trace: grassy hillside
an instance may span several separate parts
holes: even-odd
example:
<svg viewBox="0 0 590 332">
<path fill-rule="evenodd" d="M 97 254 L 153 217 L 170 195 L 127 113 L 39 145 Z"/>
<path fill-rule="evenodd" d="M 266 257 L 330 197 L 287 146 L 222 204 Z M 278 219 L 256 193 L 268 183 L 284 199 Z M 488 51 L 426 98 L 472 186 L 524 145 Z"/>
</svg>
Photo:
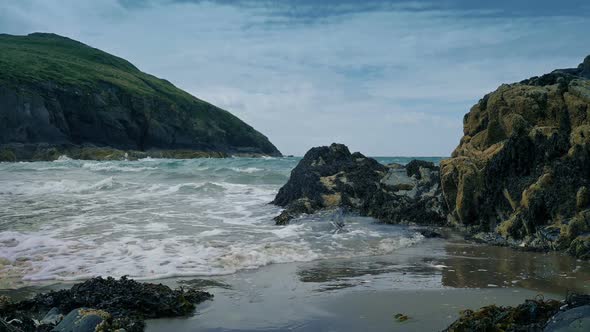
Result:
<svg viewBox="0 0 590 332">
<path fill-rule="evenodd" d="M 183 146 L 227 146 L 227 151 L 251 147 L 258 148 L 262 153 L 279 154 L 278 150 L 270 143 L 266 137 L 230 113 L 197 98 L 176 87 L 167 81 L 142 72 L 130 62 L 74 40 L 54 34 L 36 33 L 26 36 L 17 36 L 0 34 L 0 85 L 30 94 L 38 94 L 50 98 L 55 98 L 53 90 L 46 87 L 50 85 L 65 91 L 79 91 L 87 95 L 98 95 L 104 99 L 106 87 L 116 87 L 118 102 L 105 108 L 116 113 L 124 101 L 130 117 L 121 123 L 127 128 L 127 121 L 146 132 L 145 122 L 149 121 L 151 128 L 157 130 L 159 146 L 170 137 L 171 144 L 176 144 L 175 133 L 183 137 Z M 76 118 L 103 108 L 86 104 L 94 102 L 89 99 L 84 105 L 64 106 L 66 117 L 71 113 L 77 113 Z M 149 133 L 142 133 L 145 137 L 134 137 L 130 139 L 140 141 L 149 140 Z M 113 119 L 107 119 L 95 126 L 97 130 L 107 122 L 112 124 Z M 74 98 L 57 96 L 69 103 Z M 143 100 L 141 108 L 135 100 Z M 66 128 L 70 131 L 76 131 L 76 128 Z M 99 112 L 98 115 L 104 118 L 104 114 Z M 144 149 L 142 142 L 138 148 Z"/>
<path fill-rule="evenodd" d="M 167 81 L 142 72 L 129 62 L 123 59 L 71 39 L 54 34 L 40 33 L 36 33 L 26 36 L 0 35 L 0 81 L 9 84 L 18 84 L 37 83 L 51 81 L 60 84 L 76 86 L 82 88 L 95 89 L 97 83 L 102 82 L 110 83 L 133 93 L 144 95 L 162 94 L 172 99 L 180 98 L 186 101 L 199 101 L 191 95 L 177 88 Z"/>
</svg>

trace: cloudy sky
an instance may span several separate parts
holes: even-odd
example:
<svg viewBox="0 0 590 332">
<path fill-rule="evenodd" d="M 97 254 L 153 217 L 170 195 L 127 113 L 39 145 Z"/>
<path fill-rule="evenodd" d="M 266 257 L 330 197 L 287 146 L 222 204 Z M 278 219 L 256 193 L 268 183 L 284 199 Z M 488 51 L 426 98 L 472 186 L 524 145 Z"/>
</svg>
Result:
<svg viewBox="0 0 590 332">
<path fill-rule="evenodd" d="M 127 59 L 144 71 L 166 79 L 196 96 L 230 111 L 266 135 L 285 154 L 301 155 L 310 147 L 338 142 L 369 155 L 447 156 L 457 144 L 462 130 L 462 117 L 477 100 L 500 84 L 516 81 L 559 68 L 576 66 L 590 51 L 590 0 L 534 1 L 502 0 L 489 1 L 451 0 L 416 1 L 294 0 L 278 1 L 114 0 L 0 0 L 0 33 L 25 34 L 37 31 L 52 32 L 70 37 Z"/>
</svg>

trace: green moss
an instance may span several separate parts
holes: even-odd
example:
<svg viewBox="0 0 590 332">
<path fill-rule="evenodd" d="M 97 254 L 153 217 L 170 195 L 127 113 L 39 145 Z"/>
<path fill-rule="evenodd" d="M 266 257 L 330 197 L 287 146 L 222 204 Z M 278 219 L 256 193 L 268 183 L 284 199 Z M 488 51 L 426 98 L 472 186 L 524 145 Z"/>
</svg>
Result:
<svg viewBox="0 0 590 332">
<path fill-rule="evenodd" d="M 4 149 L 0 150 L 0 162 L 14 162 L 17 160 L 16 156 L 12 150 L 8 149 Z"/>
<path fill-rule="evenodd" d="M 0 82 L 11 85 L 18 84 L 31 84 L 51 82 L 61 85 L 75 86 L 87 90 L 95 90 L 100 83 L 108 83 L 138 95 L 152 95 L 158 91 L 171 99 L 182 99 L 188 102 L 199 101 L 191 95 L 175 87 L 167 81 L 142 72 L 126 60 L 109 54 L 68 38 L 52 34 L 37 33 L 24 36 L 0 35 Z"/>
<path fill-rule="evenodd" d="M 506 135 L 503 128 L 498 120 L 494 118 L 489 121 L 488 127 L 486 131 L 485 142 L 486 145 L 489 146 L 496 143 L 506 139 Z"/>
<path fill-rule="evenodd" d="M 517 231 L 522 225 L 521 221 L 515 216 L 517 215 L 513 215 L 508 219 L 502 222 L 497 226 L 496 231 L 499 234 L 504 237 L 517 237 L 517 234 L 515 234 Z"/>
<path fill-rule="evenodd" d="M 11 305 L 13 303 L 11 299 L 7 296 L 3 295 L 0 295 L 0 310 L 2 310 L 7 307 Z"/>
<path fill-rule="evenodd" d="M 94 160 L 126 160 L 126 155 L 125 151 L 115 149 L 107 148 L 83 148 L 79 150 L 78 154 L 72 154 L 73 159 Z"/>
<path fill-rule="evenodd" d="M 59 151 L 59 149 L 55 148 L 50 148 L 46 149 L 40 149 L 35 152 L 32 157 L 31 160 L 36 161 L 50 161 L 57 160 L 60 156 L 64 154 L 64 153 Z"/>
<path fill-rule="evenodd" d="M 581 259 L 590 260 L 590 235 L 585 235 L 583 236 L 579 236 L 575 239 L 574 239 L 570 245 L 569 252 L 574 256 Z"/>
<path fill-rule="evenodd" d="M 590 210 L 586 210 L 580 212 L 573 217 L 570 221 L 565 230 L 564 234 L 566 238 L 571 241 L 579 235 L 590 231 Z"/>
</svg>

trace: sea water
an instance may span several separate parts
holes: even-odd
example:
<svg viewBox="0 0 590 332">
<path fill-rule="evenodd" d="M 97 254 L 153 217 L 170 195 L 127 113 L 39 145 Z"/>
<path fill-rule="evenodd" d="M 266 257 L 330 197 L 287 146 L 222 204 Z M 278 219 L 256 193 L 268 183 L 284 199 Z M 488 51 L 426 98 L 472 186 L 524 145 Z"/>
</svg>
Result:
<svg viewBox="0 0 590 332">
<path fill-rule="evenodd" d="M 169 159 L 145 159 L 137 161 L 81 161 L 63 157 L 53 162 L 0 163 L 0 275 L 2 279 L 29 282 L 49 280 L 65 281 L 80 280 L 96 276 L 124 276 L 145 280 L 172 277 L 226 275 L 271 264 L 391 254 L 400 249 L 420 242 L 424 238 L 418 233 L 406 228 L 380 224 L 376 220 L 354 216 L 345 216 L 345 228 L 340 229 L 330 222 L 334 217 L 334 211 L 301 218 L 286 226 L 276 226 L 272 218 L 282 211 L 279 207 L 269 204 L 301 158 L 240 158 L 177 160 Z M 376 158 L 382 163 L 407 163 L 411 158 Z M 423 158 L 437 163 L 441 158 Z"/>
</svg>

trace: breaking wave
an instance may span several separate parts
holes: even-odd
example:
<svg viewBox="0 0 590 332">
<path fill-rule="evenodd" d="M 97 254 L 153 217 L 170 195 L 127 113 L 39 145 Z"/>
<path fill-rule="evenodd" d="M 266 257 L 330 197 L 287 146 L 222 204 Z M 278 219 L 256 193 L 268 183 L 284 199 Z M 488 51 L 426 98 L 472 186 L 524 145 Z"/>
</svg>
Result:
<svg viewBox="0 0 590 332">
<path fill-rule="evenodd" d="M 110 161 L 102 162 L 73 160 L 63 157 L 56 162 L 0 163 L 0 276 L 8 276 L 30 281 L 49 280 L 77 280 L 99 275 L 121 276 L 126 275 L 139 279 L 154 279 L 167 277 L 229 274 L 270 264 L 388 254 L 422 241 L 422 236 L 405 228 L 376 224 L 373 219 L 347 216 L 344 230 L 335 230 L 329 221 L 330 214 L 302 218 L 287 226 L 275 226 L 272 218 L 281 211 L 278 207 L 268 204 L 298 162 L 298 158 L 278 158 L 254 159 L 242 158 L 185 160 L 145 159 L 138 161 Z"/>
</svg>

